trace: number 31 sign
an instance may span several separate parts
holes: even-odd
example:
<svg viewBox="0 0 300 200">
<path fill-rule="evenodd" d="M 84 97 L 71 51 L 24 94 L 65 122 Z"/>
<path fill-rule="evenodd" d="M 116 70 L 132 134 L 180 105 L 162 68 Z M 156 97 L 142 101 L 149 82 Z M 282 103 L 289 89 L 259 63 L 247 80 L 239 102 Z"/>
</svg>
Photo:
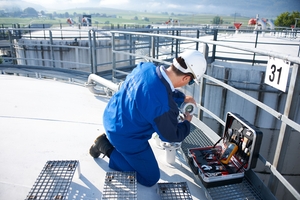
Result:
<svg viewBox="0 0 300 200">
<path fill-rule="evenodd" d="M 284 61 L 285 60 L 269 57 L 269 59 L 267 65 L 265 80 L 265 83 L 280 90 L 284 92 L 286 91 L 286 87 L 289 73 L 290 66 L 290 62 Z"/>
</svg>

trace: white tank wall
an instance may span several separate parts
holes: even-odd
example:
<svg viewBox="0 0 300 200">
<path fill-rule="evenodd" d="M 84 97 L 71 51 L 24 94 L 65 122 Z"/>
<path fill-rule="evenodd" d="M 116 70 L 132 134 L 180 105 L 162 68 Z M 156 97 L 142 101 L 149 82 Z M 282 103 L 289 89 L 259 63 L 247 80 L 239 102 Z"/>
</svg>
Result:
<svg viewBox="0 0 300 200">
<path fill-rule="evenodd" d="M 75 63 L 65 63 L 55 62 L 55 68 L 74 69 L 78 69 L 82 71 L 91 71 L 91 65 L 90 67 L 91 59 L 89 46 L 89 42 L 86 38 L 85 40 L 78 40 L 78 46 L 72 46 L 74 40 L 54 40 L 53 43 L 55 45 L 65 45 L 62 47 L 53 47 L 53 51 L 54 59 L 58 61 L 69 61 Z M 19 59 L 17 64 L 24 65 L 31 65 L 40 66 L 53 67 L 52 56 L 51 48 L 49 46 L 45 47 L 38 45 L 49 45 L 51 41 L 47 40 L 39 40 L 25 39 L 21 39 L 15 42 L 17 44 L 16 53 L 17 58 L 22 58 L 35 59 L 33 60 L 27 60 L 27 61 Z M 108 37 L 107 39 L 96 40 L 96 47 L 108 47 L 106 48 L 101 48 L 97 49 L 96 54 L 96 59 L 98 64 L 104 63 L 112 63 L 112 56 L 111 41 Z M 111 64 L 106 65 L 102 65 L 97 68 L 97 72 L 113 68 Z M 115 59 L 119 60 L 128 59 L 128 56 L 120 54 L 117 54 Z M 117 64 L 117 67 L 122 66 L 129 65 L 129 62 Z M 49 59 L 49 61 L 35 60 L 37 59 Z M 123 41 L 115 41 L 118 43 L 125 42 Z M 88 65 L 81 65 L 86 64 Z"/>
<path fill-rule="evenodd" d="M 238 89 L 241 88 L 246 88 L 241 90 L 252 97 L 258 100 L 260 86 L 259 85 L 261 81 L 262 77 L 262 73 L 265 72 L 265 66 L 255 66 L 244 64 L 238 64 L 230 63 L 226 62 L 216 61 L 207 69 L 207 74 L 215 78 L 223 80 L 225 79 L 225 70 L 229 70 L 229 85 L 230 85 Z M 244 99 L 228 91 L 227 93 L 226 100 L 225 111 L 236 112 L 240 114 L 245 118 L 251 123 L 254 123 L 255 120 L 256 106 Z M 277 110 L 282 113 L 284 109 L 285 105 L 286 94 L 281 92 L 274 88 L 263 83 L 264 92 L 262 92 L 263 96 L 262 102 L 272 108 Z M 221 106 L 222 94 L 222 87 L 213 86 L 208 84 L 206 89 L 205 100 L 205 106 L 214 113 L 219 116 Z M 262 128 L 272 128 L 279 129 L 281 124 L 277 119 L 274 127 L 274 122 L 275 118 L 266 112 L 261 110 L 258 116 L 259 117 L 258 121 L 256 125 Z M 298 111 L 296 119 L 296 123 L 300 123 L 300 114 Z M 224 119 L 225 115 L 221 116 L 221 118 Z M 294 100 L 299 102 L 299 99 Z M 207 114 L 203 115 L 209 117 Z"/>
</svg>

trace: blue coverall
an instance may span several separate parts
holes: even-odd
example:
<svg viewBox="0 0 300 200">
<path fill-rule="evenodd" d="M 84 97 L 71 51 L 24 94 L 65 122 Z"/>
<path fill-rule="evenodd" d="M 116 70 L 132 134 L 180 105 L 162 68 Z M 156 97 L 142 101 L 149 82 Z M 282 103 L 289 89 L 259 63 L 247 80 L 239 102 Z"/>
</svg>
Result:
<svg viewBox="0 0 300 200">
<path fill-rule="evenodd" d="M 160 177 L 160 173 L 158 165 L 153 152 L 148 142 L 154 132 L 158 134 L 161 140 L 169 142 L 181 142 L 190 133 L 190 122 L 186 120 L 178 124 L 179 106 L 184 102 L 185 95 L 177 90 L 172 92 L 170 85 L 161 74 L 160 67 L 156 67 L 153 63 L 140 63 L 127 77 L 120 89 L 110 100 L 104 112 L 103 118 L 103 122 L 108 139 L 115 148 L 110 155 L 109 168 L 119 171 L 136 171 L 137 175 L 137 181 L 141 184 L 147 186 L 152 186 L 157 183 Z"/>
</svg>

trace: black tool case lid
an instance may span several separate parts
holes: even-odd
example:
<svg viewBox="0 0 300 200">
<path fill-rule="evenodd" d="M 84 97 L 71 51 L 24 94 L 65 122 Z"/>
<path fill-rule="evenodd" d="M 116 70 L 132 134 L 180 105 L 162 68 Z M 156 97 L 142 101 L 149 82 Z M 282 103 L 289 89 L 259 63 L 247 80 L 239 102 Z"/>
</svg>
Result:
<svg viewBox="0 0 300 200">
<path fill-rule="evenodd" d="M 234 161 L 240 163 L 238 164 L 246 170 L 257 167 L 256 166 L 263 134 L 258 128 L 251 124 L 246 120 L 238 114 L 234 113 L 228 112 L 226 118 L 226 122 L 223 134 L 222 140 L 224 144 L 230 142 L 235 143 L 239 148 L 238 152 L 233 156 Z"/>
</svg>

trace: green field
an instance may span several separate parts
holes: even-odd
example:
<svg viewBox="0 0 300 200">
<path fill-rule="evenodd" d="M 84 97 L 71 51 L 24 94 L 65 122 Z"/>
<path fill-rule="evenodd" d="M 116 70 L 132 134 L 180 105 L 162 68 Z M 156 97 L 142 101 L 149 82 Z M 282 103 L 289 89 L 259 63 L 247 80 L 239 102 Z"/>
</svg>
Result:
<svg viewBox="0 0 300 200">
<path fill-rule="evenodd" d="M 144 12 L 130 11 L 111 9 L 96 10 L 91 8 L 92 9 L 78 10 L 71 10 L 56 12 L 62 14 L 68 13 L 77 24 L 81 15 L 84 14 L 92 14 L 92 22 L 93 26 L 103 26 L 112 25 L 116 26 L 119 25 L 121 26 L 125 24 L 133 26 L 136 25 L 159 25 L 163 24 L 170 19 L 179 21 L 180 25 L 195 25 L 212 24 L 213 20 L 217 15 L 202 14 L 185 14 L 163 13 L 154 13 Z M 31 24 L 51 24 L 54 26 L 68 26 L 66 17 L 54 17 L 54 19 L 50 19 L 49 17 L 35 18 L 20 18 L 4 17 L 0 17 L 0 24 L 20 24 L 21 27 L 26 27 Z M 220 16 L 223 21 L 223 25 L 232 26 L 234 22 L 239 22 L 243 23 L 243 26 L 247 26 L 249 18 L 245 17 Z M 94 15 L 96 13 L 101 14 L 105 14 L 105 17 L 101 17 Z M 73 17 L 75 12 L 78 16 Z"/>
</svg>

